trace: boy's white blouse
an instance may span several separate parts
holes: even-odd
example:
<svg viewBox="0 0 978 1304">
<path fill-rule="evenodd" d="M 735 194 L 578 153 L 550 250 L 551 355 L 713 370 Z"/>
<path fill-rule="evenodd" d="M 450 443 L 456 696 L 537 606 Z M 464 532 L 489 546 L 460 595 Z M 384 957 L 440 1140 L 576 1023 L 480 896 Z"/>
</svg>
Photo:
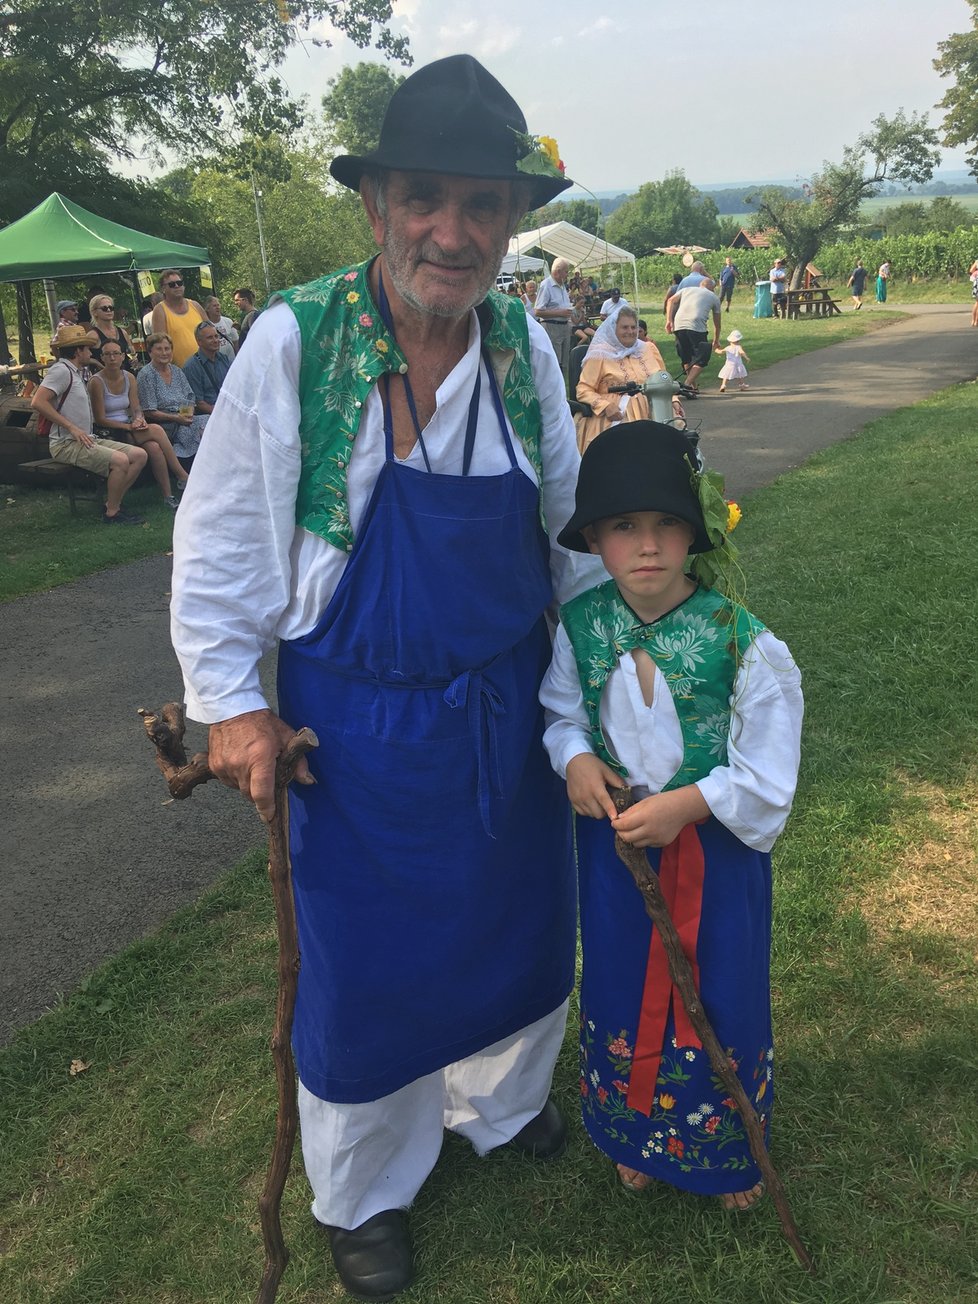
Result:
<svg viewBox="0 0 978 1304">
<path fill-rule="evenodd" d="M 735 681 L 727 763 L 714 769 L 697 784 L 713 815 L 744 843 L 757 851 L 769 851 L 787 821 L 797 782 L 803 709 L 800 673 L 783 641 L 764 630 L 747 650 Z M 633 655 L 625 654 L 609 678 L 601 702 L 601 722 L 608 747 L 627 769 L 629 785 L 659 792 L 681 766 L 683 755 L 682 733 L 676 709 L 662 673 L 656 666 L 653 706 L 645 706 Z M 563 626 L 557 632 L 552 662 L 539 693 L 546 712 L 545 744 L 554 768 L 565 778 L 568 761 L 578 754 L 594 751 L 574 653 Z"/>
</svg>

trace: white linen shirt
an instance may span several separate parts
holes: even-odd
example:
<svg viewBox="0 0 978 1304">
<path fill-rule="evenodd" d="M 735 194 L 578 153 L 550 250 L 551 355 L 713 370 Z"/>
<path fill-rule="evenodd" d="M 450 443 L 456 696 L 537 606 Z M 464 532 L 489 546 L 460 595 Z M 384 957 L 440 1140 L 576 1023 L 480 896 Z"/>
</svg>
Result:
<svg viewBox="0 0 978 1304">
<path fill-rule="evenodd" d="M 221 390 L 175 522 L 170 635 L 184 674 L 188 716 L 209 724 L 267 706 L 258 678 L 258 661 L 280 639 L 290 640 L 311 631 L 319 621 L 347 563 L 348 555 L 295 523 L 295 504 L 300 472 L 299 403 L 300 331 L 295 317 L 286 304 L 276 304 L 258 317 Z M 579 457 L 561 373 L 548 337 L 537 323 L 528 319 L 532 370 L 542 409 L 541 458 L 544 469 L 543 507 L 551 539 L 551 574 L 559 603 L 607 578 L 598 558 L 570 552 L 556 545 L 556 535 L 572 515 Z M 436 392 L 436 412 L 423 433 L 433 473 L 461 475 L 466 418 L 480 357 L 478 322 L 472 311 L 467 352 Z M 348 469 L 347 489 L 351 524 L 356 532 L 385 459 L 382 403 L 376 385 L 367 397 Z M 470 473 L 483 476 L 505 473 L 510 466 L 483 369 L 478 430 Z M 515 435 L 512 440 L 519 468 L 536 484 L 536 477 Z M 416 445 L 404 462 L 425 469 L 420 446 Z"/>
<path fill-rule="evenodd" d="M 713 815 L 747 846 L 759 851 L 769 851 L 786 823 L 797 783 L 803 710 L 800 674 L 786 645 L 769 631 L 762 631 L 747 649 L 737 675 L 730 703 L 732 707 L 727 764 L 718 766 L 696 784 Z M 656 665 L 652 707 L 645 704 L 633 656 L 625 654 L 610 675 L 601 699 L 600 717 L 605 739 L 614 756 L 627 768 L 627 784 L 660 792 L 682 765 L 684 750 L 679 718 L 663 674 Z M 548 725 L 543 738 L 554 768 L 565 779 L 568 762 L 577 755 L 594 751 L 573 648 L 562 626 L 556 636 L 553 659 L 539 692 Z"/>
</svg>

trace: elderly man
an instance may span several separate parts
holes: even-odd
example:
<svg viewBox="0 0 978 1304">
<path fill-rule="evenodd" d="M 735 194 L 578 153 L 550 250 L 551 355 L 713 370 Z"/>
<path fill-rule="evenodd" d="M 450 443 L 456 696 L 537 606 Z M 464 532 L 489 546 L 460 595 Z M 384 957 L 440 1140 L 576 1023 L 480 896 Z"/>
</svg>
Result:
<svg viewBox="0 0 978 1304">
<path fill-rule="evenodd" d="M 197 352 L 183 364 L 184 374 L 194 392 L 197 411 L 209 415 L 213 410 L 231 363 L 221 351 L 222 340 L 216 326 L 208 320 L 197 324 L 195 335 L 198 347 Z"/>
<path fill-rule="evenodd" d="M 57 333 L 62 327 L 77 325 L 79 314 L 77 301 L 71 300 L 62 300 L 57 302 L 56 309 L 58 320 L 55 329 Z"/>
<path fill-rule="evenodd" d="M 141 525 L 145 518 L 121 510 L 123 497 L 148 461 L 145 449 L 109 439 L 96 439 L 93 434 L 93 414 L 83 374 L 98 336 L 88 333 L 82 325 L 61 326 L 51 342 L 58 359 L 47 371 L 30 403 L 36 412 L 50 422 L 49 448 L 52 459 L 69 466 L 77 466 L 106 479 L 106 500 L 101 521 L 107 525 Z"/>
<path fill-rule="evenodd" d="M 316 1219 L 326 1226 L 340 1281 L 359 1298 L 384 1299 L 408 1285 L 413 1265 L 405 1213 L 438 1158 L 445 1127 L 464 1136 L 480 1155 L 507 1143 L 540 1160 L 561 1152 L 565 1127 L 548 1094 L 573 977 L 574 889 L 566 803 L 546 763 L 536 693 L 550 654 L 544 611 L 595 580 L 594 559 L 566 553 L 553 539 L 571 512 L 579 457 L 561 375 L 545 333 L 516 300 L 489 290 L 523 211 L 546 203 L 571 183 L 536 157 L 524 172 L 526 119 L 504 88 L 470 56 L 452 56 L 413 72 L 391 99 L 375 152 L 333 160 L 332 175 L 360 195 L 380 256 L 280 295 L 257 321 L 224 386 L 177 520 L 172 625 L 192 717 L 210 724 L 209 764 L 269 816 L 273 808 L 273 766 L 295 727 L 310 725 L 320 740 L 290 795 L 293 869 L 302 958 L 294 1033 L 303 1151 Z M 256 662 L 279 640 L 277 716 L 262 697 Z"/>
<path fill-rule="evenodd" d="M 542 280 L 538 289 L 533 311 L 537 320 L 542 322 L 558 360 L 562 374 L 567 378 L 570 357 L 572 328 L 571 317 L 573 305 L 566 285 L 570 271 L 570 264 L 565 258 L 557 258 L 552 266 L 550 275 Z"/>
<path fill-rule="evenodd" d="M 152 310 L 152 333 L 165 333 L 172 339 L 173 353 L 173 362 L 180 367 L 197 351 L 196 328 L 200 322 L 206 320 L 206 315 L 199 302 L 185 297 L 185 282 L 181 271 L 168 269 L 161 274 L 159 283 L 164 297 Z"/>
<path fill-rule="evenodd" d="M 787 275 L 784 258 L 777 257 L 769 273 L 769 278 L 771 286 L 773 313 L 775 317 L 787 318 Z"/>
<path fill-rule="evenodd" d="M 701 261 L 697 260 L 690 264 L 689 272 L 679 281 L 677 289 L 682 289 L 699 286 L 706 280 L 709 279 L 705 266 Z"/>
<path fill-rule="evenodd" d="M 698 393 L 697 378 L 709 361 L 713 350 L 718 346 L 721 318 L 720 300 L 714 292 L 714 282 L 708 278 L 699 285 L 677 290 L 667 301 L 666 316 L 666 328 L 669 333 L 675 333 L 676 349 L 683 367 L 687 383 L 694 396 Z M 708 321 L 711 315 L 713 320 L 713 341 L 711 346 L 708 340 Z"/>
</svg>

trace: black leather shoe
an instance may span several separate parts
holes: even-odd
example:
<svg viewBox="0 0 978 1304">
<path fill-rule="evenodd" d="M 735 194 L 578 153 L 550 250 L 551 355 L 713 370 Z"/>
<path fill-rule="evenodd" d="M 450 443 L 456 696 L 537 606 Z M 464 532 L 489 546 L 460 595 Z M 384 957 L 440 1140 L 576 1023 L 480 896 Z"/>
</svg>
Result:
<svg viewBox="0 0 978 1304">
<path fill-rule="evenodd" d="M 563 1153 L 567 1143 L 567 1129 L 566 1124 L 552 1099 L 548 1100 L 542 1111 L 519 1131 L 512 1139 L 510 1144 L 531 1158 L 538 1160 L 548 1160 L 556 1158 Z"/>
<path fill-rule="evenodd" d="M 413 1259 L 407 1217 L 403 1210 L 388 1210 L 375 1215 L 353 1231 L 326 1225 L 335 1267 L 341 1283 L 349 1294 L 361 1300 L 374 1301 L 387 1301 L 411 1284 L 413 1277 Z"/>
</svg>

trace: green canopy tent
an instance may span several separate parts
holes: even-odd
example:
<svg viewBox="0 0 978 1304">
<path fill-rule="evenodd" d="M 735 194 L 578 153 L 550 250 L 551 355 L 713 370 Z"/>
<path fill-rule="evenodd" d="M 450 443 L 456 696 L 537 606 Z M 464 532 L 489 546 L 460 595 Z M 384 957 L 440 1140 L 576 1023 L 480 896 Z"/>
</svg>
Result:
<svg viewBox="0 0 978 1304">
<path fill-rule="evenodd" d="M 0 283 L 42 279 L 75 278 L 96 273 L 127 272 L 175 267 L 184 268 L 209 264 L 208 251 L 204 248 L 163 240 L 121 225 L 94 214 L 55 192 L 33 210 L 0 231 Z"/>
<path fill-rule="evenodd" d="M 198 267 L 210 263 L 207 249 L 160 239 L 100 217 L 54 192 L 33 210 L 0 231 L 0 282 L 16 282 L 17 292 L 21 362 L 33 360 L 30 301 L 26 283 L 35 280 L 75 279 L 98 273 L 127 273 L 134 296 L 134 310 L 139 301 L 134 273 L 140 270 Z M 5 327 L 0 338 L 0 363 L 6 360 Z"/>
</svg>

